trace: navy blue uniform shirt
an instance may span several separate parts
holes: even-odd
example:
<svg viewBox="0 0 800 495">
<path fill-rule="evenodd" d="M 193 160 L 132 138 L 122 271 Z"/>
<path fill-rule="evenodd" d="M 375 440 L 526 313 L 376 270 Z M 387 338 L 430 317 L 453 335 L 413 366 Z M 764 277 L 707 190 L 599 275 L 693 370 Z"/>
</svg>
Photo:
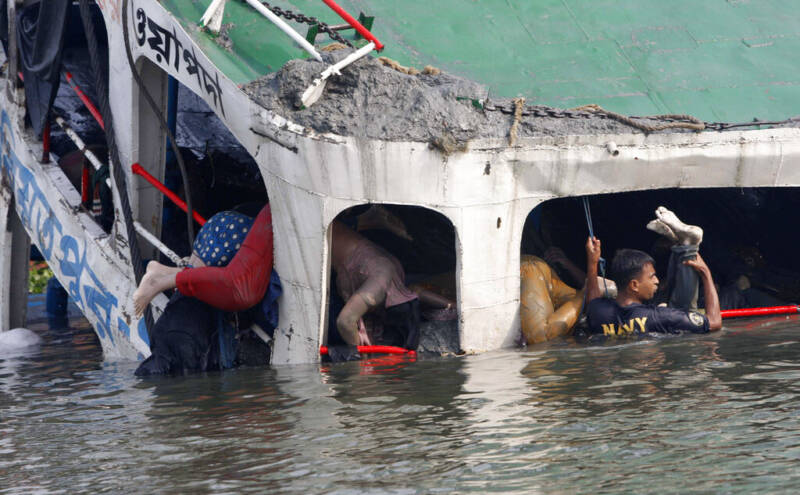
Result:
<svg viewBox="0 0 800 495">
<path fill-rule="evenodd" d="M 635 334 L 641 335 L 652 332 L 670 334 L 676 334 L 685 332 L 700 333 L 709 333 L 709 323 L 707 317 L 697 312 L 683 310 L 646 304 L 634 304 L 622 307 L 614 300 L 603 298 L 598 298 L 591 301 L 587 307 L 587 313 L 590 335 L 623 336 Z"/>
</svg>

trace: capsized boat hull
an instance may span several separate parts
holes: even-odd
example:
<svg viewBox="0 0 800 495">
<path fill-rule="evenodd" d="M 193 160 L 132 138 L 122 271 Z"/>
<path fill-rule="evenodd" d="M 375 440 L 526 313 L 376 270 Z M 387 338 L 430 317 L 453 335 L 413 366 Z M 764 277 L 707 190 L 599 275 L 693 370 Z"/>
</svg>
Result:
<svg viewBox="0 0 800 495">
<path fill-rule="evenodd" d="M 519 334 L 520 244 L 525 218 L 536 205 L 550 198 L 663 188 L 800 186 L 800 130 L 793 128 L 727 132 L 548 136 L 519 138 L 512 147 L 505 138 L 471 140 L 464 150 L 447 153 L 421 142 L 391 141 L 318 133 L 257 105 L 205 55 L 203 49 L 156 0 L 135 0 L 127 13 L 101 3 L 109 33 L 111 83 L 110 97 L 123 164 L 139 162 L 153 169 L 163 162 L 163 149 L 150 143 L 165 141 L 156 124 L 142 113 L 125 57 L 120 22 L 128 22 L 134 59 L 148 61 L 147 76 L 156 86 L 171 75 L 204 100 L 258 163 L 272 205 L 276 267 L 284 283 L 272 359 L 273 364 L 316 362 L 325 336 L 330 266 L 330 224 L 339 213 L 357 204 L 380 203 L 421 206 L 443 214 L 456 231 L 456 271 L 460 345 L 466 352 L 480 352 L 514 345 Z M 4 165 L 17 210 L 29 235 L 96 330 L 108 357 L 141 358 L 149 354 L 144 324 L 132 317 L 133 277 L 123 228 L 115 227 L 114 236 L 105 236 L 89 218 L 75 208 L 79 200 L 58 184 L 64 180 L 53 165 L 38 164 L 41 148 L 33 137 L 23 133 L 21 111 L 4 95 Z M 129 175 L 132 199 L 138 206 L 139 218 L 153 218 L 155 192 Z"/>
</svg>

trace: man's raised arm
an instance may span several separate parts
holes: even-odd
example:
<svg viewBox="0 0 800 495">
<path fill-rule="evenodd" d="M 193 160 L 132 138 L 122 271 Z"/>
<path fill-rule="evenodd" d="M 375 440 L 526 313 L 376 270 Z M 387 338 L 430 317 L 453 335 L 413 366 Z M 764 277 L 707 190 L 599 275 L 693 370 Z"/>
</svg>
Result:
<svg viewBox="0 0 800 495">
<path fill-rule="evenodd" d="M 599 285 L 598 276 L 598 265 L 601 255 L 601 244 L 600 240 L 594 237 L 589 237 L 586 243 L 587 265 L 585 288 L 586 290 L 586 301 L 587 305 L 591 301 L 602 296 L 602 292 Z"/>
<path fill-rule="evenodd" d="M 710 270 L 698 252 L 696 259 L 684 261 L 684 264 L 691 267 L 697 271 L 702 281 L 704 294 L 706 315 L 709 322 L 709 331 L 715 331 L 721 329 L 722 323 L 718 296 Z"/>
</svg>

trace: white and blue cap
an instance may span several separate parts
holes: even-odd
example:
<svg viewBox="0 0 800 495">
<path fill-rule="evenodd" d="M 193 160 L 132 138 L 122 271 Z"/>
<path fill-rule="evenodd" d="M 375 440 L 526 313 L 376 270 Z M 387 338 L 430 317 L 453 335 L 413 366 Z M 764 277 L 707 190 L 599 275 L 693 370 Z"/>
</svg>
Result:
<svg viewBox="0 0 800 495">
<path fill-rule="evenodd" d="M 254 220 L 253 218 L 234 211 L 224 211 L 214 215 L 207 221 L 198 234 L 193 245 L 193 250 L 206 266 L 215 266 L 219 267 L 226 266 L 241 247 L 242 243 L 252 227 Z"/>
</svg>

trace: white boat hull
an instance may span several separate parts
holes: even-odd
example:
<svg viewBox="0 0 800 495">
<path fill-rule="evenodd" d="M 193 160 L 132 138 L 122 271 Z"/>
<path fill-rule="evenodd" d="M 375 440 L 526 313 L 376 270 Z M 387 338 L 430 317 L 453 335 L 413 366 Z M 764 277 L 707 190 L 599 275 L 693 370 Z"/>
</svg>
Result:
<svg viewBox="0 0 800 495">
<path fill-rule="evenodd" d="M 111 100 L 123 162 L 148 164 L 151 170 L 163 161 L 163 150 L 145 143 L 165 141 L 156 124 L 138 111 L 138 99 L 124 55 L 120 22 L 128 22 L 132 34 L 134 59 L 149 59 L 151 83 L 157 87 L 169 74 L 204 99 L 258 163 L 271 201 L 275 244 L 275 264 L 284 284 L 272 358 L 273 365 L 316 362 L 325 336 L 330 265 L 330 224 L 341 211 L 364 202 L 421 206 L 439 212 L 452 222 L 456 235 L 460 348 L 471 353 L 513 346 L 519 334 L 520 245 L 524 223 L 532 208 L 550 198 L 665 188 L 776 187 L 800 186 L 800 130 L 793 128 L 729 132 L 599 135 L 521 138 L 510 148 L 505 138 L 470 141 L 467 151 L 446 155 L 426 143 L 385 141 L 319 134 L 261 108 L 213 65 L 182 27 L 154 0 L 135 0 L 129 13 L 104 11 L 111 54 Z M 150 354 L 143 322 L 132 317 L 133 278 L 123 227 L 116 225 L 113 236 L 106 236 L 89 217 L 75 208 L 79 201 L 56 166 L 37 163 L 41 148 L 20 128 L 21 113 L 8 97 L 3 97 L 3 166 L 11 181 L 16 210 L 31 238 L 98 333 L 108 357 L 141 358 Z M 131 177 L 130 192 L 138 218 L 158 232 L 159 195 L 149 186 Z M 137 29 L 152 22 L 173 38 L 167 54 L 164 44 L 145 43 Z M 157 308 L 163 307 L 164 297 L 156 301 Z M 4 288 L 13 281 L 2 279 Z"/>
</svg>

